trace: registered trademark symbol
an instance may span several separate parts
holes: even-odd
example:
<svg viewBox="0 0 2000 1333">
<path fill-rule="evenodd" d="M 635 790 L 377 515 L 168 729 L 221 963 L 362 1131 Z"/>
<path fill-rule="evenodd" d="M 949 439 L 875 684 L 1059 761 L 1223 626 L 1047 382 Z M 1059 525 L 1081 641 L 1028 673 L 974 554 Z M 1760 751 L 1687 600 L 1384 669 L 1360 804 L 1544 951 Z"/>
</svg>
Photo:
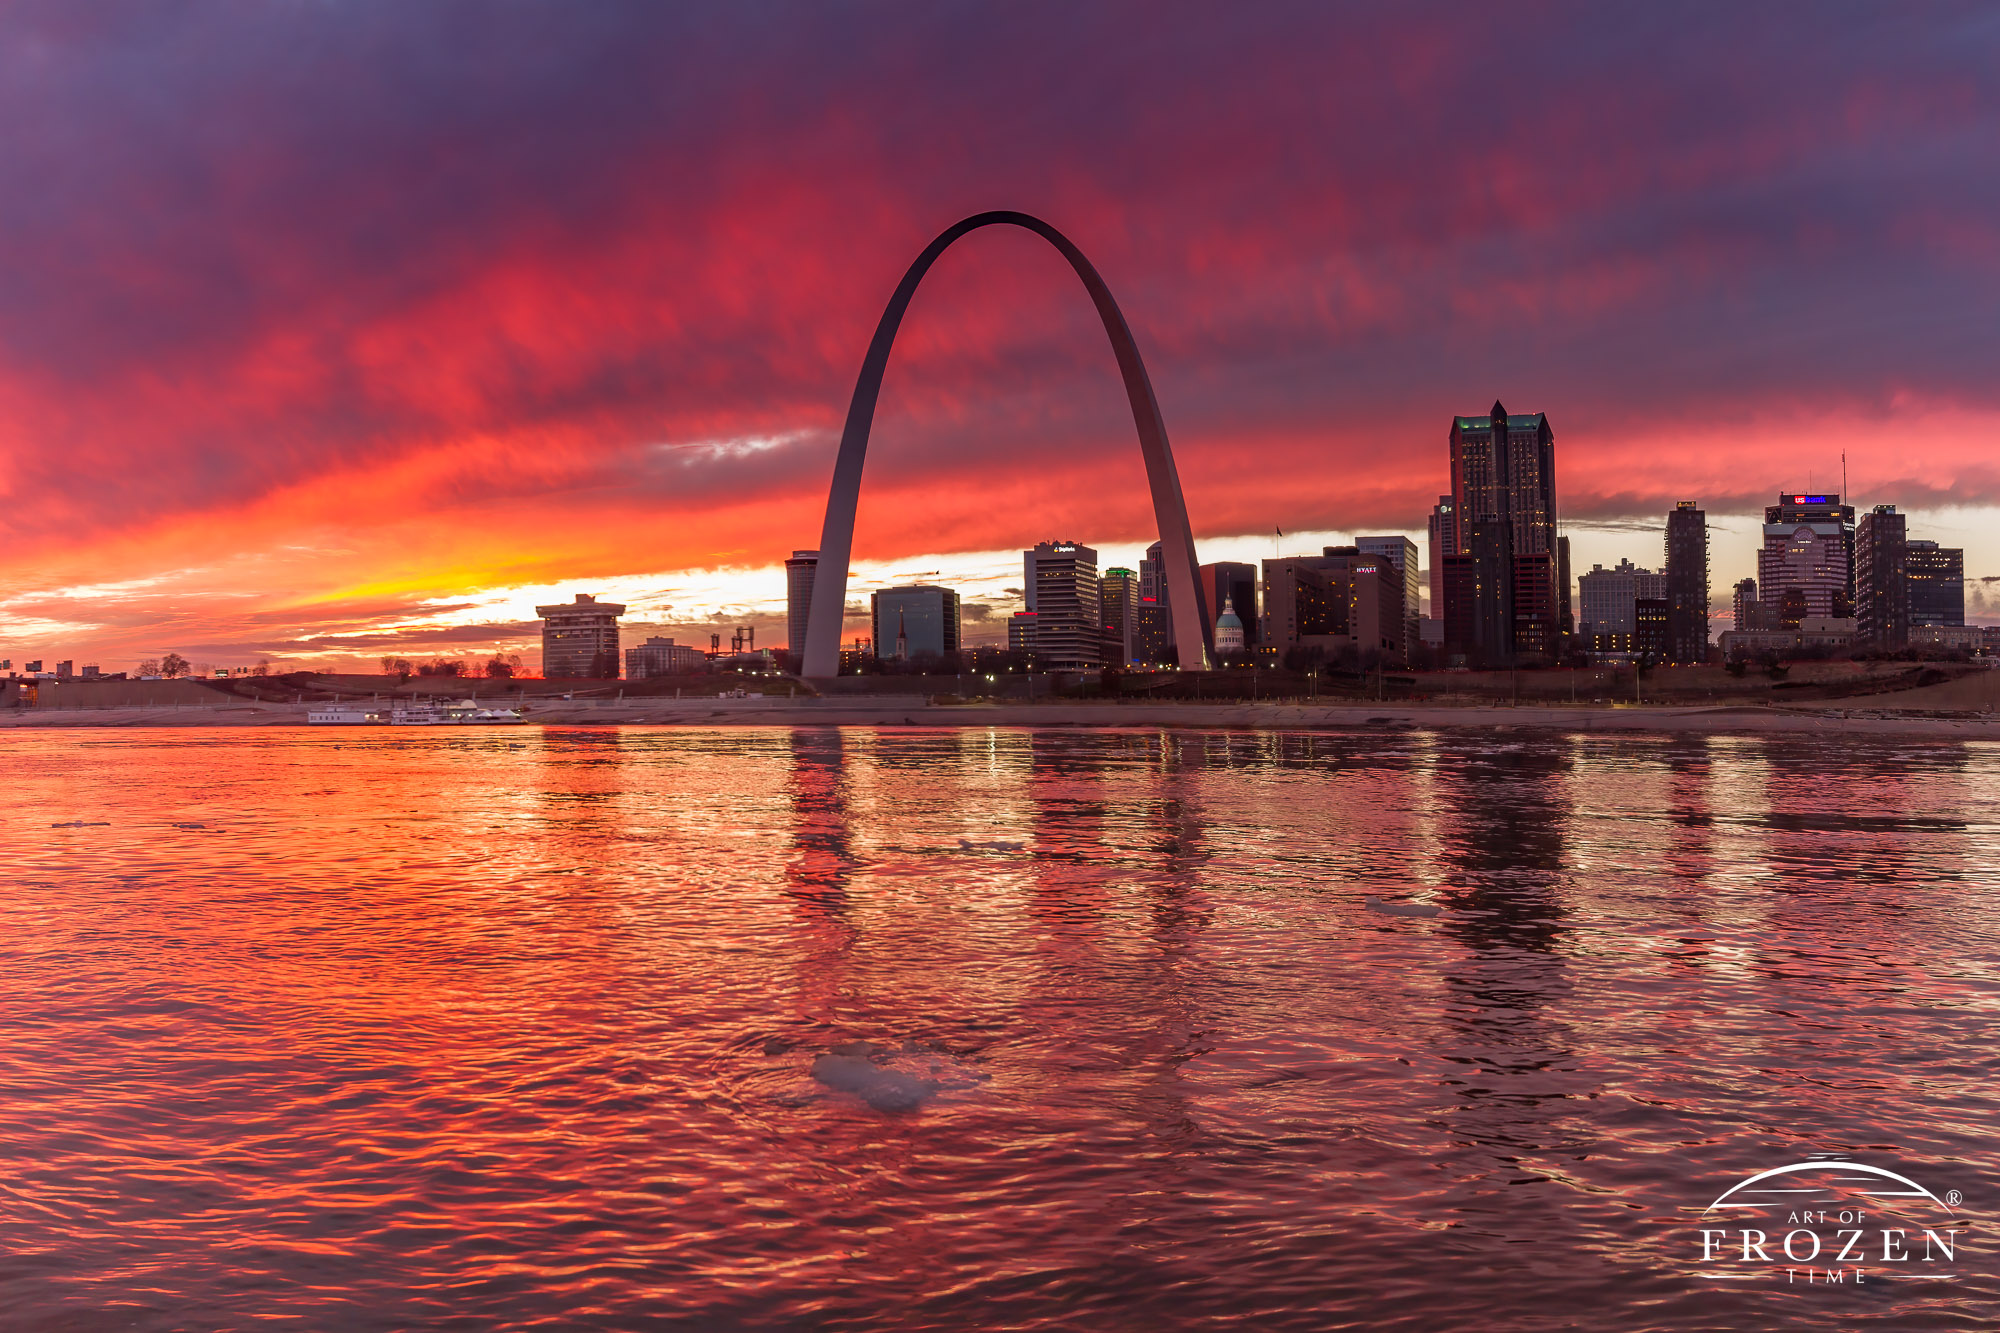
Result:
<svg viewBox="0 0 2000 1333">
<path fill-rule="evenodd" d="M 1953 1190 L 1947 1192 L 1946 1201 L 1947 1205 L 1953 1207 L 1958 1207 L 1962 1200 L 1961 1192 Z"/>
</svg>

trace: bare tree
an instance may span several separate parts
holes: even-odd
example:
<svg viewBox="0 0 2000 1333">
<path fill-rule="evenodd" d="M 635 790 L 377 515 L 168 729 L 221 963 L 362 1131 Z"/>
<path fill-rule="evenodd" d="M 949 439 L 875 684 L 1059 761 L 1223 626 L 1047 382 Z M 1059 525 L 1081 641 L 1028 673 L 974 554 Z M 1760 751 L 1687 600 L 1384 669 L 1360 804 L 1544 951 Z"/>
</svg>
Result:
<svg viewBox="0 0 2000 1333">
<path fill-rule="evenodd" d="M 253 668 L 251 674 L 257 677 L 266 677 L 270 675 L 272 663 L 269 658 L 262 658 Z"/>
<path fill-rule="evenodd" d="M 161 659 L 159 674 L 170 680 L 189 675 L 193 669 L 187 659 L 175 652 L 169 652 Z"/>
<path fill-rule="evenodd" d="M 161 662 L 157 659 L 145 659 L 138 664 L 137 674 L 141 676 L 157 676 L 161 674 Z"/>
</svg>

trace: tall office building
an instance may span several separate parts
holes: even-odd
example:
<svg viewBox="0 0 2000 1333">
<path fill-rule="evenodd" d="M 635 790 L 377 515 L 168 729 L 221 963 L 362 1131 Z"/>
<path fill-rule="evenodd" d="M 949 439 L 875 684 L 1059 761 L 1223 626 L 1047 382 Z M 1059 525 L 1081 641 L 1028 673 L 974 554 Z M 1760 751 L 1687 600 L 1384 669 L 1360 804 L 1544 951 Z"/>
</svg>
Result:
<svg viewBox="0 0 2000 1333">
<path fill-rule="evenodd" d="M 873 593 L 871 599 L 871 630 L 878 658 L 913 659 L 923 657 L 937 657 L 957 652 L 960 646 L 961 614 L 959 594 L 954 590 L 934 585 L 903 585 Z"/>
<path fill-rule="evenodd" d="M 1908 645 L 1911 620 L 1906 544 L 1907 538 L 1906 518 L 1892 505 L 1878 505 L 1860 519 L 1856 536 L 1856 641 L 1878 649 L 1900 649 Z"/>
<path fill-rule="evenodd" d="M 1936 542 L 1913 540 L 1906 542 L 1906 573 L 1909 591 L 1910 623 L 1913 629 L 1919 626 L 1962 626 L 1964 622 L 1963 551 L 1958 548 L 1941 548 Z"/>
<path fill-rule="evenodd" d="M 1198 579 L 1204 604 L 1211 615 L 1219 616 L 1225 601 L 1233 601 L 1235 610 L 1244 630 L 1246 647 L 1254 647 L 1258 641 L 1254 623 L 1256 616 L 1256 591 L 1258 575 L 1255 565 L 1237 562 L 1219 562 L 1198 567 Z"/>
<path fill-rule="evenodd" d="M 1416 544 L 1405 536 L 1363 536 L 1356 539 L 1356 548 L 1364 554 L 1377 556 L 1389 561 L 1401 591 L 1406 640 L 1416 634 L 1416 622 L 1422 618 L 1421 593 L 1422 575 L 1418 564 L 1419 554 Z"/>
<path fill-rule="evenodd" d="M 1839 495 L 1784 494 L 1776 505 L 1767 507 L 1757 577 L 1766 610 L 1781 623 L 1786 615 L 1786 593 L 1796 593 L 1809 618 L 1843 618 L 1853 616 L 1855 516 L 1852 505 L 1841 505 Z"/>
<path fill-rule="evenodd" d="M 1138 592 L 1140 599 L 1151 598 L 1160 605 L 1160 612 L 1166 621 L 1166 640 L 1174 643 L 1174 601 L 1166 592 L 1166 560 L 1159 541 L 1146 547 L 1146 555 L 1138 564 Z"/>
<path fill-rule="evenodd" d="M 1575 621 L 1572 597 L 1572 572 L 1569 536 L 1563 535 L 1557 539 L 1557 569 L 1559 589 L 1558 600 L 1558 631 L 1565 648 L 1575 632 Z"/>
<path fill-rule="evenodd" d="M 1704 512 L 1695 501 L 1681 501 L 1667 516 L 1665 543 L 1666 599 L 1668 603 L 1668 622 L 1663 660 L 1679 664 L 1700 664 L 1707 660 L 1709 646 L 1708 623 L 1708 542 Z"/>
<path fill-rule="evenodd" d="M 1509 414 L 1498 401 L 1486 417 L 1454 416 L 1450 433 L 1452 546 L 1437 562 L 1444 572 L 1437 582 L 1446 604 L 1443 613 L 1448 648 L 1490 666 L 1511 664 L 1519 656 L 1551 656 L 1560 649 L 1560 600 L 1552 431 L 1545 414 Z"/>
<path fill-rule="evenodd" d="M 1137 600 L 1133 614 L 1133 660 L 1136 665 L 1149 666 L 1160 666 L 1168 663 L 1172 644 L 1170 618 L 1166 602 L 1153 598 L 1142 597 Z"/>
<path fill-rule="evenodd" d="M 593 595 L 578 593 L 573 603 L 536 607 L 537 613 L 543 620 L 542 638 L 543 676 L 550 678 L 590 678 L 615 679 L 620 675 L 618 618 L 627 610 L 623 604 L 597 602 Z"/>
<path fill-rule="evenodd" d="M 1100 580 L 1099 595 L 1101 617 L 1104 623 L 1103 660 L 1106 664 L 1129 665 L 1135 661 L 1136 637 L 1136 614 L 1140 599 L 1138 575 L 1133 571 L 1119 566 L 1106 570 Z"/>
<path fill-rule="evenodd" d="M 1442 621 L 1446 599 L 1443 586 L 1444 558 L 1457 553 L 1457 531 L 1455 506 L 1451 495 L 1442 495 L 1430 515 L 1427 556 L 1430 578 L 1431 616 Z"/>
<path fill-rule="evenodd" d="M 1024 552 L 1025 587 L 1029 611 L 1034 613 L 1034 643 L 1042 667 L 1052 670 L 1089 670 L 1101 664 L 1102 626 L 1096 550 L 1071 541 L 1043 542 Z"/>
<path fill-rule="evenodd" d="M 785 563 L 787 584 L 787 649 L 797 659 L 804 653 L 810 608 L 819 552 L 815 550 L 795 550 Z"/>
</svg>

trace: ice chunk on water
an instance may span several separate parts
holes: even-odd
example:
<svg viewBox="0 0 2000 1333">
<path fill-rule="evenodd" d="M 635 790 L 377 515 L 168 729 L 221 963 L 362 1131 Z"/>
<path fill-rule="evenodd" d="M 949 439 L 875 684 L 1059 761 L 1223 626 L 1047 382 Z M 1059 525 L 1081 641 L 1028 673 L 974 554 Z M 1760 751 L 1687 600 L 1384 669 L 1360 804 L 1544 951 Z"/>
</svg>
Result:
<svg viewBox="0 0 2000 1333">
<path fill-rule="evenodd" d="M 1383 914 L 1396 916 L 1434 918 L 1441 914 L 1441 909 L 1434 905 L 1416 902 L 1384 900 L 1371 897 L 1366 900 L 1366 909 Z"/>
<path fill-rule="evenodd" d="M 863 1056 L 829 1053 L 816 1058 L 811 1069 L 812 1077 L 826 1086 L 858 1096 L 874 1109 L 892 1112 L 914 1110 L 938 1089 L 937 1083 L 875 1064 Z"/>
</svg>

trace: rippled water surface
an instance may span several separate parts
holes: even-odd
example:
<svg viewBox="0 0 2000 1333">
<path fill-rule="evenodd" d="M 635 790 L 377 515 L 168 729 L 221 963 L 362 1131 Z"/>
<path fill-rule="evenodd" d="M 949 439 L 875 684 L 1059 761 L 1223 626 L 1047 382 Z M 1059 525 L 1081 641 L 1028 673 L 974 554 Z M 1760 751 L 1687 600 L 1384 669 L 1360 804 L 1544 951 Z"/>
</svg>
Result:
<svg viewBox="0 0 2000 1333">
<path fill-rule="evenodd" d="M 1968 1328 L 1988 1324 L 2000 1292 L 1987 1211 L 1998 1199 L 2000 747 L 1798 739 L 1391 734 L 629 728 L 460 732 L 16 732 L 6 738 L 11 801 L 0 815 L 0 1321 L 6 1329 L 817 1328 Z M 1818 1153 L 1862 1159 L 1962 1193 L 1956 1262 L 1839 1287 L 1701 1279 L 1698 1214 L 1743 1176 Z"/>
</svg>

